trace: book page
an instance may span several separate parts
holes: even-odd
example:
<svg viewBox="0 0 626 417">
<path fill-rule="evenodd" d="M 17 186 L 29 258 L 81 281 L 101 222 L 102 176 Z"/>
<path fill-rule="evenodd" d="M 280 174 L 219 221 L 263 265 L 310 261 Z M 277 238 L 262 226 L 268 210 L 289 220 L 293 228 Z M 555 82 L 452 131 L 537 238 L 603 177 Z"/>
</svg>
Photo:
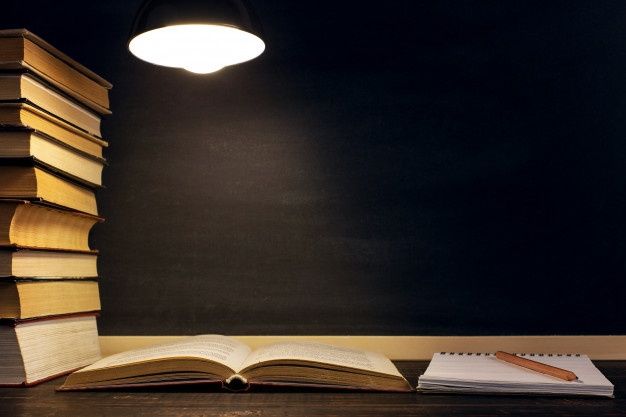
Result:
<svg viewBox="0 0 626 417">
<path fill-rule="evenodd" d="M 398 370 L 389 359 L 377 353 L 311 342 L 285 342 L 262 347 L 252 352 L 241 366 L 240 371 L 265 362 L 277 360 L 294 361 L 307 361 L 356 369 L 402 377 Z"/>
<path fill-rule="evenodd" d="M 567 381 L 497 359 L 493 353 L 436 353 L 424 374 L 418 378 L 418 391 L 501 393 L 588 395 L 612 396 L 614 388 L 610 381 L 600 372 L 586 355 L 534 354 L 517 354 L 520 356 L 575 373 L 579 379 L 575 381 Z"/>
<path fill-rule="evenodd" d="M 155 360 L 182 358 L 197 358 L 220 363 L 234 370 L 239 369 L 241 364 L 249 354 L 251 350 L 248 346 L 234 339 L 225 336 L 215 335 L 200 335 L 186 338 L 180 341 L 127 351 L 107 357 L 77 372 L 114 367 Z"/>
<path fill-rule="evenodd" d="M 427 378 L 453 379 L 467 381 L 512 384 L 549 384 L 572 385 L 580 386 L 581 384 L 596 385 L 610 385 L 610 383 L 586 355 L 533 355 L 519 354 L 519 356 L 538 361 L 545 364 L 572 371 L 578 376 L 579 381 L 566 381 L 497 359 L 493 353 L 467 355 L 448 353 L 449 354 L 436 353 L 423 376 Z"/>
</svg>

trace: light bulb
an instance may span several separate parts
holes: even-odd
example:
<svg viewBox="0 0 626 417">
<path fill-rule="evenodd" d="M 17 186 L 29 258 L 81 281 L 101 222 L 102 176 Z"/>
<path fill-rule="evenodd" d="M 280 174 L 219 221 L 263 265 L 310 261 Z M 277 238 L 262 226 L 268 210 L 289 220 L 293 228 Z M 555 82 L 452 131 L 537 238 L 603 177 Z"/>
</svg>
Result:
<svg viewBox="0 0 626 417">
<path fill-rule="evenodd" d="M 188 71 L 198 74 L 206 74 L 216 72 L 224 68 L 224 65 L 208 63 L 194 63 L 190 64 L 187 64 L 182 68 Z"/>
<path fill-rule="evenodd" d="M 134 55 L 143 60 L 154 64 L 172 67 L 183 68 L 196 73 L 208 73 L 217 71 L 227 66 L 247 61 L 256 57 L 264 51 L 265 45 L 261 39 L 253 34 L 233 27 L 210 24 L 189 24 L 168 26 L 141 33 L 132 39 L 129 44 L 129 49 Z"/>
</svg>

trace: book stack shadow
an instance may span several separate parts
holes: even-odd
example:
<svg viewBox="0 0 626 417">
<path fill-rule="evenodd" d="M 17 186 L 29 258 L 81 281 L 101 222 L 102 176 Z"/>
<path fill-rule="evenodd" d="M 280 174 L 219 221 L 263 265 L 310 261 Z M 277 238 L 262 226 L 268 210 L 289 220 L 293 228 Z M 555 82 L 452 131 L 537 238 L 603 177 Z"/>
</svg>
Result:
<svg viewBox="0 0 626 417">
<path fill-rule="evenodd" d="M 0 386 L 29 386 L 67 373 L 92 363 L 101 358 L 96 321 L 100 308 L 96 251 L 89 246 L 89 234 L 94 225 L 103 221 L 98 212 L 95 193 L 102 185 L 103 149 L 108 143 L 102 139 L 100 128 L 101 117 L 110 113 L 108 95 L 111 84 L 32 33 L 22 29 L 0 31 Z"/>
</svg>

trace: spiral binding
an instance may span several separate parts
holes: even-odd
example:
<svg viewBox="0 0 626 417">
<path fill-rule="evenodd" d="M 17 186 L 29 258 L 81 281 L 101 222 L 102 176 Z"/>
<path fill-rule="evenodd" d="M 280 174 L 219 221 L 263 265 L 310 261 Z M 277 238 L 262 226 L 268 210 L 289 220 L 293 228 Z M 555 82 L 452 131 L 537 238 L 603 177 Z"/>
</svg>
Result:
<svg viewBox="0 0 626 417">
<path fill-rule="evenodd" d="M 556 354 L 532 353 L 511 353 L 514 355 L 522 357 L 579 357 L 582 355 L 578 353 L 566 353 L 562 354 L 560 353 Z M 442 355 L 446 355 L 453 356 L 455 355 L 460 356 L 495 356 L 495 353 L 485 352 L 477 352 L 479 353 L 471 352 L 438 352 Z"/>
</svg>

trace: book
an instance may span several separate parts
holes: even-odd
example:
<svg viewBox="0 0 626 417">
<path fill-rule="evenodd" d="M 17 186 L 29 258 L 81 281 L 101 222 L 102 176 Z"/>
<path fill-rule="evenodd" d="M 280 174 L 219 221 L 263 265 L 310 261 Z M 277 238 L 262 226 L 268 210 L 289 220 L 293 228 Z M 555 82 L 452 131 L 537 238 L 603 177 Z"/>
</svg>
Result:
<svg viewBox="0 0 626 417">
<path fill-rule="evenodd" d="M 101 358 L 95 315 L 74 315 L 22 321 L 10 320 L 2 320 L 0 327 L 0 385 L 7 386 L 30 386 L 67 373 L 90 364 Z"/>
<path fill-rule="evenodd" d="M 0 75 L 0 100 L 17 102 L 22 101 L 28 102 L 56 117 L 58 117 L 94 136 L 101 137 L 101 132 L 100 127 L 101 119 L 98 115 L 86 109 L 65 97 L 46 85 L 30 74 L 24 73 L 22 74 L 12 74 Z"/>
<path fill-rule="evenodd" d="M 4 160 L 10 162 L 15 159 L 30 160 L 36 164 L 42 165 L 49 169 L 92 186 L 102 186 L 102 173 L 105 163 L 104 159 L 95 157 L 68 146 L 47 135 L 28 129 L 0 130 L 0 163 Z"/>
<path fill-rule="evenodd" d="M 579 381 L 567 381 L 499 360 L 491 353 L 449 353 L 443 352 L 435 354 L 424 374 L 419 377 L 417 391 L 429 393 L 463 393 L 486 394 L 529 394 L 562 395 L 613 396 L 613 385 L 594 365 L 586 355 L 576 354 L 521 354 L 517 356 L 528 357 L 541 363 L 571 371 L 578 376 Z"/>
<path fill-rule="evenodd" d="M 13 247 L 29 249 L 46 249 L 91 252 L 88 242 L 89 232 L 96 223 L 103 221 L 101 218 L 76 212 L 67 211 L 25 201 L 6 201 L 0 201 L 0 247 Z"/>
<path fill-rule="evenodd" d="M 93 253 L 81 253 L 43 250 L 30 250 L 0 249 L 0 277 L 11 278 L 29 278 L 36 277 L 37 279 L 78 278 L 94 278 L 98 276 L 97 267 L 97 255 Z"/>
<path fill-rule="evenodd" d="M 25 279 L 9 280 L 0 280 L 0 319 L 8 318 L 13 319 L 24 319 L 84 312 L 94 312 L 100 310 L 100 302 L 97 282 L 92 280 L 75 279 L 71 280 L 51 280 Z"/>
<path fill-rule="evenodd" d="M 91 135 L 69 124 L 58 118 L 48 114 L 27 103 L 0 103 L 0 126 L 23 128 L 28 128 L 39 132 L 55 139 L 71 147 L 90 155 L 100 158 L 103 156 L 103 147 L 109 146 L 107 142 L 101 139 Z"/>
<path fill-rule="evenodd" d="M 71 374 L 59 390 L 105 389 L 184 384 L 216 384 L 235 390 L 247 389 L 258 385 L 331 388 L 340 389 L 384 391 L 412 391 L 410 385 L 388 358 L 376 353 L 316 343 L 298 342 L 286 342 L 265 346 L 255 350 L 233 338 L 217 335 L 201 335 L 185 338 L 179 341 L 125 352 L 110 356 Z"/>
<path fill-rule="evenodd" d="M 0 69 L 11 70 L 26 70 L 36 74 L 75 99 L 79 101 L 102 114 L 110 113 L 108 93 L 112 86 L 109 82 L 86 68 L 39 37 L 25 29 L 7 29 L 0 31 Z"/>
<path fill-rule="evenodd" d="M 110 114 L 108 96 L 111 84 L 26 29 L 0 30 L 0 385 L 31 385 L 75 370 L 101 358 L 95 315 L 101 309 L 97 276 L 97 251 L 89 248 L 89 234 L 94 224 L 103 221 L 98 215 L 94 189 L 102 186 L 103 150 L 108 144 L 101 136 L 101 115 Z"/>
<path fill-rule="evenodd" d="M 92 190 L 61 178 L 38 167 L 30 166 L 0 166 L 0 198 L 28 199 L 37 200 L 94 215 L 98 214 L 95 195 Z"/>
</svg>

